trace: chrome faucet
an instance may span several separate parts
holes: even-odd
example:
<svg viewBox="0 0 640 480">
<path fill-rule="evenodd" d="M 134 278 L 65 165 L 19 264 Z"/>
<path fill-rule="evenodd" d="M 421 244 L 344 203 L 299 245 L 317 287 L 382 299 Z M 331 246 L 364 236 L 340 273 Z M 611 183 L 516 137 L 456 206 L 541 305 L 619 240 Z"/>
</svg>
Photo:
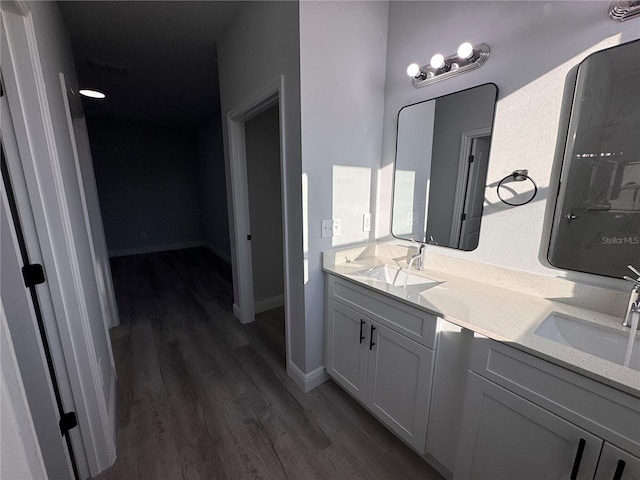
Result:
<svg viewBox="0 0 640 480">
<path fill-rule="evenodd" d="M 410 260 L 406 271 L 410 271 L 412 264 L 417 271 L 422 271 L 424 262 L 424 258 L 423 255 L 426 245 L 421 243 L 418 248 L 418 252 L 410 257 Z"/>
<path fill-rule="evenodd" d="M 627 327 L 632 327 L 632 315 L 636 314 L 640 315 L 640 272 L 631 265 L 627 266 L 634 274 L 638 275 L 638 279 L 634 279 L 628 276 L 622 277 L 626 280 L 633 282 L 633 286 L 631 290 L 627 308 L 623 320 L 622 326 Z M 640 329 L 640 325 L 638 325 L 638 329 Z"/>
</svg>

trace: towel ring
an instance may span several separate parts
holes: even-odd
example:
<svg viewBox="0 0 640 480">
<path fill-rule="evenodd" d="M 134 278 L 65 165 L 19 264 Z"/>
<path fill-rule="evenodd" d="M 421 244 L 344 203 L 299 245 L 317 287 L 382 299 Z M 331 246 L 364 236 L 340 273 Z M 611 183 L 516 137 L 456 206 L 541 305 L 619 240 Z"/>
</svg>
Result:
<svg viewBox="0 0 640 480">
<path fill-rule="evenodd" d="M 520 206 L 525 205 L 529 203 L 536 197 L 538 189 L 536 184 L 534 180 L 528 175 L 528 170 L 516 170 L 510 174 L 504 177 L 498 184 L 496 188 L 496 192 L 499 199 L 504 203 L 511 206 Z M 510 178 L 514 181 L 523 181 L 528 180 L 532 183 L 534 188 L 533 195 L 526 201 L 522 203 L 512 203 L 503 199 L 500 193 L 500 189 L 505 181 L 509 180 Z"/>
</svg>

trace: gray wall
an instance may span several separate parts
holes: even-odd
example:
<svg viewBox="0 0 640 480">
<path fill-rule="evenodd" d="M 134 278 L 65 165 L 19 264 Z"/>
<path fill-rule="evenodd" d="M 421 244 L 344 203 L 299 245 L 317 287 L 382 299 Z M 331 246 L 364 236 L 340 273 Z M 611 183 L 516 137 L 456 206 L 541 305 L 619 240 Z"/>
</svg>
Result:
<svg viewBox="0 0 640 480">
<path fill-rule="evenodd" d="M 279 120 L 278 105 L 263 112 L 245 123 L 247 178 L 249 198 L 254 301 L 259 306 L 260 302 L 269 301 L 276 302 L 284 294 L 283 261 L 282 208 L 281 184 Z"/>
<path fill-rule="evenodd" d="M 434 2 L 392 1 L 389 5 L 389 38 L 386 61 L 385 107 L 381 172 L 385 172 L 394 160 L 397 112 L 403 106 L 489 82 L 497 83 L 499 93 L 486 184 L 493 184 L 516 169 L 527 168 L 539 187 L 535 201 L 516 209 L 500 203 L 493 188 L 485 189 L 486 200 L 478 248 L 470 253 L 432 246 L 432 252 L 550 276 L 567 275 L 561 271 L 547 267 L 545 260 L 552 215 L 567 122 L 567 102 L 571 102 L 571 71 L 591 52 L 640 38 L 637 22 L 615 22 L 607 17 L 606 2 L 580 2 L 580 8 L 573 2 L 472 1 Z M 485 42 L 491 47 L 491 57 L 480 69 L 418 89 L 413 88 L 405 72 L 408 64 L 415 62 L 426 64 L 434 53 L 452 54 L 464 40 L 476 43 Z M 379 202 L 378 238 L 389 238 L 391 203 Z M 382 200 L 391 189 L 391 175 L 380 178 L 378 195 Z M 571 277 L 590 282 L 605 282 L 602 278 L 571 273 Z M 541 55 L 525 56 L 533 44 Z"/>
<path fill-rule="evenodd" d="M 431 187 L 429 195 L 429 205 L 434 207 L 429 209 L 427 230 L 439 244 L 448 244 L 451 231 L 451 224 L 456 195 L 461 140 L 463 132 L 485 128 L 490 129 L 493 118 L 492 114 L 495 98 L 492 85 L 485 88 L 474 89 L 441 98 L 436 101 L 433 153 L 431 168 L 431 178 L 438 180 L 431 183 Z"/>
<path fill-rule="evenodd" d="M 199 181 L 195 132 L 176 128 L 100 120 L 88 120 L 88 126 L 107 244 L 111 256 L 190 246 L 201 243 L 203 236 L 200 213 Z"/>
<path fill-rule="evenodd" d="M 204 240 L 208 247 L 221 258 L 230 263 L 231 259 L 226 184 L 221 120 L 219 115 L 215 115 L 209 122 L 197 131 L 197 157 L 198 177 L 200 193 L 201 209 L 200 215 Z"/>
<path fill-rule="evenodd" d="M 376 219 L 372 214 L 372 232 L 362 232 L 362 215 L 369 207 L 374 214 L 376 207 L 375 187 L 380 163 L 388 18 L 389 6 L 387 2 L 356 1 L 345 2 L 303 1 L 300 5 L 300 59 L 302 122 L 302 161 L 303 173 L 308 180 L 308 232 L 306 248 L 307 274 L 305 289 L 307 336 L 307 373 L 322 365 L 323 357 L 324 309 L 324 279 L 321 262 L 322 251 L 338 246 L 373 239 L 373 226 Z M 341 218 L 343 234 L 339 237 L 321 238 L 321 220 Z M 357 213 L 352 217 L 343 216 L 350 211 Z M 362 182 L 366 182 L 368 188 L 362 188 Z"/>
<path fill-rule="evenodd" d="M 287 254 L 290 259 L 288 278 L 291 288 L 287 306 L 290 323 L 290 338 L 291 356 L 288 360 L 306 372 L 305 343 L 304 283 L 302 225 L 300 113 L 300 47 L 298 2 L 279 2 L 243 2 L 237 14 L 226 30 L 218 45 L 218 59 L 219 78 L 227 173 L 229 169 L 226 119 L 228 112 L 240 106 L 268 84 L 284 76 L 285 139 L 287 203 L 289 210 L 286 228 L 288 232 L 289 246 Z M 230 224 L 232 264 L 235 273 L 234 232 L 233 218 L 230 211 Z M 234 291 L 237 292 L 237 278 L 234 272 Z M 227 174 L 227 187 L 231 179 Z M 246 67 L 251 66 L 249 75 Z"/>
</svg>

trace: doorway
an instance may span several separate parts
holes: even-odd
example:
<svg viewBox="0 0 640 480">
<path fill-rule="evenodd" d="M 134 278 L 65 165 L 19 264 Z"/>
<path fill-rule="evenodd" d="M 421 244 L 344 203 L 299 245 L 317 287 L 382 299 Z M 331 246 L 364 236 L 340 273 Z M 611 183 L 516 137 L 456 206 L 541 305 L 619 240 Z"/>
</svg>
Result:
<svg viewBox="0 0 640 480">
<path fill-rule="evenodd" d="M 256 93 L 243 104 L 228 113 L 228 128 L 230 163 L 232 218 L 233 228 L 234 286 L 237 290 L 233 308 L 234 315 L 243 323 L 253 322 L 257 311 L 282 303 L 284 307 L 286 362 L 290 360 L 289 269 L 287 222 L 286 155 L 283 136 L 285 122 L 283 103 L 284 80 L 281 76 Z M 270 145 L 279 144 L 279 154 L 275 154 L 275 148 L 271 148 L 269 164 L 269 180 L 261 175 L 260 170 L 268 167 L 260 161 L 261 153 L 252 160 L 252 139 L 256 140 L 254 128 L 264 122 L 268 128 L 257 136 L 268 136 Z M 264 283 L 282 284 L 282 298 L 273 290 L 263 291 Z M 270 207 L 264 210 L 260 193 L 267 188 L 270 192 Z M 278 276 L 268 268 L 275 268 L 276 263 L 282 270 L 282 277 Z M 257 238 L 255 248 L 252 228 L 258 228 L 256 234 L 263 238 Z M 273 254 L 273 259 L 261 258 Z M 274 191 L 280 189 L 279 199 Z M 266 265 L 265 260 L 269 260 L 271 266 Z M 269 211 L 268 217 L 261 214 Z M 276 112 L 278 121 L 276 126 Z"/>
<path fill-rule="evenodd" d="M 458 248 L 465 250 L 471 250 L 473 246 L 478 245 L 484 198 L 483 192 L 485 188 L 489 149 L 491 137 L 489 136 L 474 137 L 471 146 L 471 157 L 473 161 L 468 163 L 468 177 L 463 212 L 464 218 L 460 230 Z"/>
<path fill-rule="evenodd" d="M 284 305 L 282 206 L 280 158 L 279 106 L 275 105 L 245 122 L 247 177 L 251 242 L 250 240 L 254 299 L 254 310 L 256 314 Z"/>
<path fill-rule="evenodd" d="M 458 170 L 455 199 L 452 216 L 449 245 L 453 247 L 465 250 L 472 250 L 478 243 L 484 199 L 483 192 L 485 188 L 491 138 L 491 128 L 483 128 L 462 132 L 459 152 Z"/>
</svg>

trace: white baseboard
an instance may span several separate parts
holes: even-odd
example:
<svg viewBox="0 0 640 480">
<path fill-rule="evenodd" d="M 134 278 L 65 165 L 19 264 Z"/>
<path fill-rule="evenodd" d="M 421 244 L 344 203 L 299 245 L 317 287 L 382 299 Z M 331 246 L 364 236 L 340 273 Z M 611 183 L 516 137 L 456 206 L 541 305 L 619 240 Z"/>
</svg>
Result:
<svg viewBox="0 0 640 480">
<path fill-rule="evenodd" d="M 287 375 L 306 393 L 315 388 L 329 379 L 329 377 L 324 366 L 319 367 L 311 372 L 305 374 L 293 362 L 289 361 L 287 365 Z"/>
<path fill-rule="evenodd" d="M 221 259 L 225 261 L 226 263 L 231 264 L 231 257 L 226 253 L 217 248 L 205 241 L 203 245 L 207 248 L 213 253 Z"/>
<path fill-rule="evenodd" d="M 109 251 L 108 253 L 109 257 L 116 257 L 149 253 L 182 249 L 205 246 L 204 242 L 200 241 L 194 241 L 190 242 L 186 242 L 164 245 L 158 245 L 134 248 Z"/>
<path fill-rule="evenodd" d="M 255 302 L 254 307 L 254 311 L 256 314 L 276 308 L 284 305 L 284 295 L 278 295 L 273 297 L 263 300 Z"/>
</svg>

